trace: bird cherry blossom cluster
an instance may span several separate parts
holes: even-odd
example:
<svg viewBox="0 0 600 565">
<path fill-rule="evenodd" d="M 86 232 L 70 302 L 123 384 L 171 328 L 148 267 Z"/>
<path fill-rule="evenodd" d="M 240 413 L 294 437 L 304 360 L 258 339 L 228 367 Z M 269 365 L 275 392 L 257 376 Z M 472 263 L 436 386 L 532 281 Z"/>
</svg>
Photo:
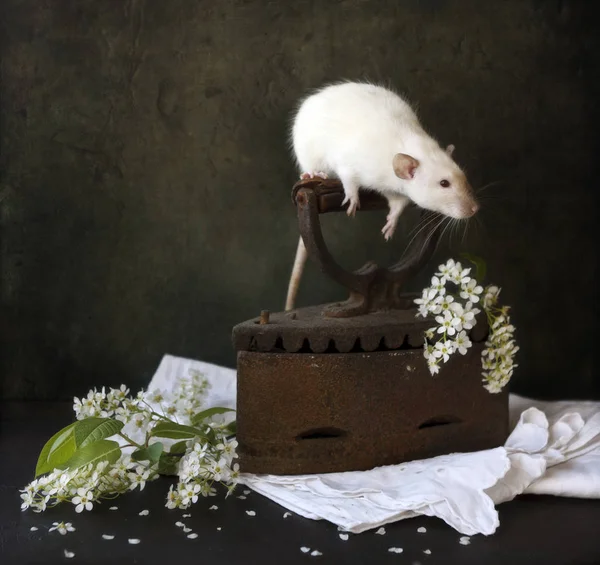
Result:
<svg viewBox="0 0 600 565">
<path fill-rule="evenodd" d="M 112 499 L 123 493 L 137 489 L 143 490 L 146 483 L 162 475 L 178 476 L 180 483 L 169 491 L 166 505 L 170 508 L 186 508 L 201 496 L 215 495 L 215 484 L 222 483 L 231 492 L 238 481 L 238 466 L 233 462 L 236 457 L 235 422 L 231 417 L 232 409 L 219 407 L 202 409 L 210 385 L 202 374 L 191 370 L 189 377 L 177 379 L 171 392 L 157 390 L 140 392 L 135 396 L 130 396 L 128 387 L 93 389 L 83 399 L 73 398 L 76 421 L 56 433 L 43 447 L 36 468 L 36 478 L 21 491 L 22 510 L 32 509 L 37 513 L 63 502 L 71 502 L 78 513 L 92 508 L 103 499 Z"/>
<path fill-rule="evenodd" d="M 198 500 L 198 496 L 214 496 L 216 492 L 212 485 L 215 481 L 228 486 L 228 495 L 234 489 L 239 477 L 239 465 L 233 462 L 237 455 L 235 449 L 238 445 L 235 439 L 225 439 L 212 449 L 208 449 L 208 443 L 196 440 L 192 440 L 180 462 L 177 473 L 179 481 L 174 489 L 172 484 L 168 492 L 166 506 L 171 509 L 175 508 L 186 509 Z"/>
<path fill-rule="evenodd" d="M 509 306 L 499 306 L 498 301 L 500 289 L 492 285 L 483 288 L 471 274 L 471 268 L 465 268 L 457 261 L 450 259 L 444 264 L 440 265 L 431 280 L 431 286 L 424 289 L 421 297 L 414 300 L 418 307 L 417 316 L 434 318 L 437 325 L 425 331 L 424 356 L 432 376 L 440 371 L 441 364 L 447 362 L 453 354 L 458 353 L 464 356 L 472 345 L 469 334 L 477 322 L 477 315 L 481 313 L 480 305 L 485 313 L 490 330 L 482 354 L 482 372 L 484 387 L 491 393 L 499 393 L 509 381 L 515 368 L 514 357 L 519 349 L 514 338 L 515 329 L 510 320 Z"/>
</svg>

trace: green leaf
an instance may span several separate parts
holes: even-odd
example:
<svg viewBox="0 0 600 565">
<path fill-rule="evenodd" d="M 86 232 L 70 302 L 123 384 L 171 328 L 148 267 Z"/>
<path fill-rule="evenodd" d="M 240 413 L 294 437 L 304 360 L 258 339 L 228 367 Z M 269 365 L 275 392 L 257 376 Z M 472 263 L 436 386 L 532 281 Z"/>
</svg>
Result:
<svg viewBox="0 0 600 565">
<path fill-rule="evenodd" d="M 216 433 L 214 429 L 210 426 L 206 426 L 204 429 L 203 436 L 206 441 L 211 445 L 215 445 L 217 441 Z"/>
<path fill-rule="evenodd" d="M 183 425 L 170 422 L 160 422 L 155 425 L 151 432 L 151 436 L 173 439 L 191 439 L 198 436 L 203 437 L 204 435 L 201 431 L 193 427 Z"/>
<path fill-rule="evenodd" d="M 177 465 L 180 459 L 180 458 L 173 456 L 163 452 L 159 458 L 158 469 L 158 473 L 161 475 L 172 476 L 177 475 Z"/>
<path fill-rule="evenodd" d="M 228 408 L 218 407 L 215 407 L 202 411 L 196 414 L 192 417 L 192 425 L 198 425 L 204 420 L 213 416 L 229 412 L 234 412 L 235 410 Z"/>
<path fill-rule="evenodd" d="M 45 444 L 40 453 L 37 463 L 35 473 L 36 477 L 40 475 L 51 471 L 68 461 L 76 450 L 76 444 L 73 431 L 77 423 L 76 421 L 58 432 Z"/>
<path fill-rule="evenodd" d="M 237 433 L 237 424 L 235 420 L 234 420 L 227 425 L 225 429 L 226 429 L 229 434 L 234 435 Z"/>
<path fill-rule="evenodd" d="M 171 454 L 184 454 L 187 448 L 187 440 L 183 440 L 175 443 L 170 447 L 169 452 Z"/>
<path fill-rule="evenodd" d="M 80 448 L 92 443 L 112 436 L 118 433 L 123 427 L 123 422 L 108 418 L 104 418 L 90 417 L 76 422 L 74 433 L 76 445 Z"/>
<path fill-rule="evenodd" d="M 147 448 L 141 448 L 135 451 L 131 454 L 131 458 L 135 461 L 149 461 L 152 463 L 156 463 L 159 459 L 162 453 L 164 448 L 162 442 L 155 442 Z"/>
<path fill-rule="evenodd" d="M 477 282 L 481 284 L 485 277 L 487 271 L 487 267 L 485 261 L 481 258 L 477 256 L 467 253 L 461 253 L 460 256 L 475 265 L 476 270 L 475 277 Z"/>
<path fill-rule="evenodd" d="M 121 448 L 117 442 L 110 440 L 103 439 L 92 443 L 91 443 L 77 450 L 73 455 L 61 468 L 74 470 L 89 464 L 95 465 L 103 461 L 107 461 L 114 464 L 119 458 L 121 454 Z"/>
</svg>

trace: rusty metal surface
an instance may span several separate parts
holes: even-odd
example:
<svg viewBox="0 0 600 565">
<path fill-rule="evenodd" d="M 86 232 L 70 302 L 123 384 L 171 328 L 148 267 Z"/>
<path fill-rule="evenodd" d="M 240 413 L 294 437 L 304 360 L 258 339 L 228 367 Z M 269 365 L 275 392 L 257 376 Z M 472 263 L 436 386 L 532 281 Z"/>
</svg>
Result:
<svg viewBox="0 0 600 565">
<path fill-rule="evenodd" d="M 241 323 L 234 327 L 232 332 L 234 348 L 238 351 L 281 352 L 295 353 L 300 351 L 309 353 L 365 351 L 405 349 L 422 347 L 424 341 L 423 332 L 434 325 L 435 321 L 430 318 L 416 318 L 417 310 L 414 305 L 413 300 L 418 294 L 405 294 L 401 298 L 411 305 L 410 309 L 377 311 L 358 316 L 343 318 L 326 317 L 321 314 L 326 305 L 321 305 L 306 307 L 289 312 L 268 313 L 262 312 L 260 316 Z M 479 314 L 478 322 L 471 334 L 471 340 L 477 342 L 483 341 L 487 335 L 487 324 L 484 316 Z"/>
<path fill-rule="evenodd" d="M 436 214 L 423 210 L 423 225 L 434 225 L 432 230 L 422 229 L 413 240 L 403 259 L 388 268 L 382 268 L 372 261 L 353 272 L 343 269 L 331 255 L 325 243 L 321 229 L 319 215 L 323 213 L 344 211 L 341 205 L 344 195 L 342 186 L 339 181 L 327 179 L 310 179 L 301 181 L 294 186 L 292 193 L 297 207 L 300 233 L 310 258 L 317 263 L 321 271 L 349 290 L 350 296 L 345 302 L 326 306 L 323 310 L 324 316 L 346 318 L 384 309 L 404 309 L 411 306 L 398 295 L 408 279 L 421 269 L 433 254 L 439 237 L 438 222 L 432 221 Z M 361 211 L 379 209 L 387 206 L 385 199 L 372 192 L 360 191 Z"/>
<path fill-rule="evenodd" d="M 464 355 L 450 360 L 439 375 L 432 377 L 428 372 L 421 349 L 366 353 L 320 354 L 265 353 L 242 351 L 238 352 L 237 418 L 240 465 L 242 472 L 282 474 L 320 473 L 361 470 L 454 452 L 481 450 L 503 445 L 508 433 L 508 391 L 493 396 L 482 387 L 480 356 L 483 344 L 476 344 Z"/>
<path fill-rule="evenodd" d="M 293 353 L 301 350 L 309 352 L 321 353 L 327 350 L 343 353 L 359 348 L 364 351 L 372 351 L 381 347 L 396 349 L 402 347 L 421 347 L 423 343 L 423 332 L 433 324 L 430 319 L 415 319 L 416 309 L 372 312 L 362 316 L 347 318 L 335 318 L 322 316 L 323 305 L 300 308 L 291 312 L 269 313 L 269 323 L 261 323 L 260 316 L 239 324 L 233 328 L 233 341 L 236 350 L 268 352 L 281 351 Z M 413 299 L 411 294 L 406 300 Z"/>
</svg>

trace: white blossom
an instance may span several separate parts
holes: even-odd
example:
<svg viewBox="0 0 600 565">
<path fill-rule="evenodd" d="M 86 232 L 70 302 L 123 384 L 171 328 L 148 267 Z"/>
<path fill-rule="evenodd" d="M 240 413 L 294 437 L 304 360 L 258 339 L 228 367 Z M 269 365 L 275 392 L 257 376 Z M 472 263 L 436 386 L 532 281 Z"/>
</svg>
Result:
<svg viewBox="0 0 600 565">
<path fill-rule="evenodd" d="M 472 302 L 478 302 L 480 298 L 479 296 L 483 291 L 483 286 L 477 285 L 477 281 L 475 279 L 471 279 L 468 283 L 461 285 L 460 297 L 464 299 L 470 300 Z"/>
<path fill-rule="evenodd" d="M 34 493 L 29 491 L 26 491 L 20 495 L 21 499 L 22 499 L 21 510 L 25 510 L 29 508 L 34 502 Z"/>
<path fill-rule="evenodd" d="M 454 260 L 450 258 L 446 263 L 439 266 L 437 275 L 444 279 L 444 281 L 448 280 L 456 276 L 456 268 Z"/>
<path fill-rule="evenodd" d="M 139 486 L 140 491 L 144 489 L 146 482 L 150 477 L 152 472 L 151 470 L 146 468 L 141 465 L 137 465 L 135 468 L 135 472 L 131 472 L 127 474 L 130 482 L 130 490 L 134 490 L 135 488 Z"/>
<path fill-rule="evenodd" d="M 429 370 L 432 375 L 440 372 L 440 364 L 447 361 L 456 352 L 464 356 L 472 345 L 468 332 L 477 324 L 477 317 L 481 310 L 474 305 L 481 303 L 485 313 L 490 331 L 481 358 L 482 374 L 484 386 L 491 393 L 500 392 L 512 377 L 515 368 L 514 357 L 519 349 L 514 338 L 515 327 L 510 322 L 509 307 L 498 307 L 499 287 L 491 285 L 484 289 L 470 274 L 471 268 L 465 268 L 458 262 L 450 259 L 444 264 L 440 265 L 428 288 L 423 289 L 421 297 L 414 301 L 418 306 L 417 316 L 434 318 L 437 325 L 425 331 L 423 354 Z M 454 286 L 455 292 L 447 285 Z"/>
<path fill-rule="evenodd" d="M 428 340 L 425 340 L 424 347 L 424 355 L 425 359 L 429 361 L 430 359 L 434 357 L 434 352 L 435 346 L 427 341 Z"/>
<path fill-rule="evenodd" d="M 48 503 L 50 499 L 50 495 L 46 495 L 41 498 L 37 503 L 34 508 L 35 513 L 36 512 L 42 512 L 46 510 L 47 506 Z"/>
<path fill-rule="evenodd" d="M 486 288 L 483 300 L 483 304 L 484 308 L 489 309 L 497 303 L 499 294 L 500 294 L 500 289 L 496 286 L 490 286 Z"/>
<path fill-rule="evenodd" d="M 449 360 L 449 356 L 453 353 L 454 349 L 453 348 L 453 343 L 450 341 L 442 342 L 444 341 L 440 341 L 435 344 L 434 355 L 437 358 L 442 358 L 445 363 Z"/>
<path fill-rule="evenodd" d="M 70 522 L 53 522 L 53 527 L 49 528 L 49 532 L 56 531 L 61 535 L 65 535 L 69 532 L 75 531 L 75 529 Z"/>
<path fill-rule="evenodd" d="M 72 502 L 76 507 L 75 510 L 77 513 L 81 513 L 84 509 L 90 511 L 91 511 L 93 506 L 92 502 L 93 498 L 93 494 L 89 491 L 84 488 L 80 488 L 76 490 L 77 496 L 73 497 Z"/>
<path fill-rule="evenodd" d="M 428 366 L 429 370 L 432 375 L 439 373 L 440 369 L 439 361 L 438 360 L 434 358 L 430 358 L 429 360 L 428 358 Z"/>
<path fill-rule="evenodd" d="M 458 351 L 461 355 L 465 355 L 472 344 L 468 336 L 467 332 L 463 330 L 456 337 L 454 341 L 454 349 Z"/>
<path fill-rule="evenodd" d="M 179 492 L 181 499 L 181 508 L 186 508 L 192 503 L 197 502 L 199 493 L 202 487 L 198 484 L 188 483 L 180 483 L 179 488 Z"/>
<path fill-rule="evenodd" d="M 436 276 L 434 276 L 431 280 L 431 289 L 435 291 L 438 296 L 443 295 L 446 293 L 445 284 L 445 279 L 442 277 L 441 279 Z"/>
</svg>

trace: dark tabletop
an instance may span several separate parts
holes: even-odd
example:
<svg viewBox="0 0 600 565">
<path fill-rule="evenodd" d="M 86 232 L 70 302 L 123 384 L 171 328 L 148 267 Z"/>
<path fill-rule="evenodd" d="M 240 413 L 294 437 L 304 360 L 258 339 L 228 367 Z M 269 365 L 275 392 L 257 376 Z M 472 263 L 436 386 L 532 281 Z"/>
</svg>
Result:
<svg viewBox="0 0 600 565">
<path fill-rule="evenodd" d="M 90 512 L 76 514 L 72 505 L 64 504 L 38 515 L 30 511 L 21 514 L 18 490 L 31 480 L 38 453 L 44 443 L 56 430 L 72 421 L 73 413 L 69 403 L 5 403 L 0 403 L 0 565 L 17 565 L 66 563 L 81 564 L 200 564 L 213 565 L 323 563 L 364 564 L 389 563 L 431 565 L 559 564 L 600 565 L 600 501 L 534 496 L 528 496 L 499 506 L 501 526 L 492 537 L 472 536 L 470 545 L 461 545 L 459 533 L 436 518 L 415 518 L 386 526 L 386 535 L 376 535 L 373 531 L 340 539 L 336 526 L 327 522 L 307 520 L 296 515 L 283 519 L 285 509 L 255 493 L 250 493 L 245 500 L 236 497 L 244 491 L 242 486 L 235 496 L 225 500 L 223 491 L 218 496 L 200 500 L 187 511 L 169 510 L 163 505 L 171 479 L 163 478 L 147 485 L 144 491 L 127 494 L 97 506 Z M 77 530 L 64 536 L 47 530 L 56 521 L 71 521 Z M 183 521 L 198 537 L 192 541 L 174 524 Z M 302 553 L 300 547 L 309 547 L 323 553 L 315 557 Z M 403 554 L 388 553 L 389 547 L 403 547 Z M 65 548 L 76 554 L 71 560 L 64 557 Z M 129 545 L 128 538 L 140 538 L 140 545 Z M 102 534 L 113 534 L 115 538 L 109 541 L 102 539 Z M 150 510 L 149 516 L 138 516 L 141 510 Z M 247 515 L 246 510 L 255 510 L 256 516 Z M 183 513 L 191 513 L 191 518 L 182 518 Z M 427 528 L 425 533 L 416 532 L 421 527 Z M 115 504 L 119 510 L 108 510 Z"/>
</svg>

